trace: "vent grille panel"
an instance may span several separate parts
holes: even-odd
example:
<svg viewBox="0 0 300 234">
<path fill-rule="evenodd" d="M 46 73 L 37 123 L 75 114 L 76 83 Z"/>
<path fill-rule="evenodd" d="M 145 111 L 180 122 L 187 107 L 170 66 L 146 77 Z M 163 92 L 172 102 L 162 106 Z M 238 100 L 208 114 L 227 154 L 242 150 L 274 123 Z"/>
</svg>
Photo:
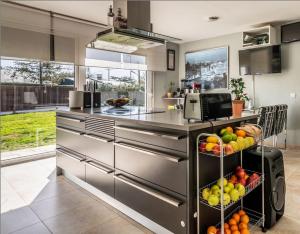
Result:
<svg viewBox="0 0 300 234">
<path fill-rule="evenodd" d="M 115 121 L 106 119 L 90 117 L 88 117 L 85 122 L 86 132 L 95 134 L 108 135 L 113 136 L 115 135 L 114 124 L 115 126 Z"/>
</svg>

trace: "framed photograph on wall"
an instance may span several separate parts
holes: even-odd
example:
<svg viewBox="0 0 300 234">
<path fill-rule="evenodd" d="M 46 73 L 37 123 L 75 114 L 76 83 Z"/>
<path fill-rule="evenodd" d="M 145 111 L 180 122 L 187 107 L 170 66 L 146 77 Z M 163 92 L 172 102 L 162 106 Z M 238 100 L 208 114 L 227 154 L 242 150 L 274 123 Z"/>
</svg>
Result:
<svg viewBox="0 0 300 234">
<path fill-rule="evenodd" d="M 228 69 L 228 46 L 222 47 L 190 52 L 185 53 L 185 73 L 186 79 L 197 82 L 201 84 L 201 89 L 207 90 L 212 89 L 228 89 L 228 78 L 229 74 Z"/>
<path fill-rule="evenodd" d="M 175 50 L 168 49 L 167 52 L 167 70 L 171 70 L 174 71 L 175 69 Z"/>
</svg>

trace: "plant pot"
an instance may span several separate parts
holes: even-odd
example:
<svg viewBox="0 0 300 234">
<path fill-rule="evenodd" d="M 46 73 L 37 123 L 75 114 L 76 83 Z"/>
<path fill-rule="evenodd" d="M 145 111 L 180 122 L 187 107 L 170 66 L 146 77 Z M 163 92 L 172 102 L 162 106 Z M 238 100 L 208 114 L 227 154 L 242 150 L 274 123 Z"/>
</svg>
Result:
<svg viewBox="0 0 300 234">
<path fill-rule="evenodd" d="M 242 112 L 244 105 L 245 102 L 242 100 L 234 100 L 232 101 L 233 115 L 235 117 L 241 117 Z"/>
<path fill-rule="evenodd" d="M 172 92 L 168 92 L 167 95 L 168 98 L 172 98 Z"/>
</svg>

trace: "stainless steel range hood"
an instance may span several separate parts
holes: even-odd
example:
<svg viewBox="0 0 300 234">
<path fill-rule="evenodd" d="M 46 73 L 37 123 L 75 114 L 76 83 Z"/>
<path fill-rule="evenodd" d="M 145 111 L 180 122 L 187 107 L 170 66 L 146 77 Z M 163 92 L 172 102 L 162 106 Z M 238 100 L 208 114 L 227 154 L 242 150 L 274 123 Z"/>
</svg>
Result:
<svg viewBox="0 0 300 234">
<path fill-rule="evenodd" d="M 114 20 L 114 26 L 98 33 L 96 37 L 92 42 L 87 45 L 87 47 L 108 50 L 121 52 L 132 53 L 140 49 L 146 49 L 151 48 L 162 45 L 169 41 L 174 42 L 179 41 L 180 39 L 167 36 L 155 33 L 152 32 L 152 25 L 150 22 L 150 1 L 118 0 L 113 0 L 113 11 L 116 17 L 118 10 L 121 9 L 122 16 L 127 22 L 127 27 L 123 28 L 117 27 Z"/>
</svg>

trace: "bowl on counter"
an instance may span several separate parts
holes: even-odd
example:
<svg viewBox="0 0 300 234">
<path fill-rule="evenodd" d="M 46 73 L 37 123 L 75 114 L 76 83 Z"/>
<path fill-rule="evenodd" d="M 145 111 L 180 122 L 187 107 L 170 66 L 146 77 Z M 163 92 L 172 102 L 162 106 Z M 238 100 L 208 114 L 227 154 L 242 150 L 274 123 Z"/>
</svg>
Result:
<svg viewBox="0 0 300 234">
<path fill-rule="evenodd" d="M 130 100 L 129 98 L 119 98 L 115 99 L 110 99 L 106 100 L 106 104 L 108 104 L 110 106 L 116 107 L 120 107 L 124 106 L 128 104 Z"/>
</svg>

